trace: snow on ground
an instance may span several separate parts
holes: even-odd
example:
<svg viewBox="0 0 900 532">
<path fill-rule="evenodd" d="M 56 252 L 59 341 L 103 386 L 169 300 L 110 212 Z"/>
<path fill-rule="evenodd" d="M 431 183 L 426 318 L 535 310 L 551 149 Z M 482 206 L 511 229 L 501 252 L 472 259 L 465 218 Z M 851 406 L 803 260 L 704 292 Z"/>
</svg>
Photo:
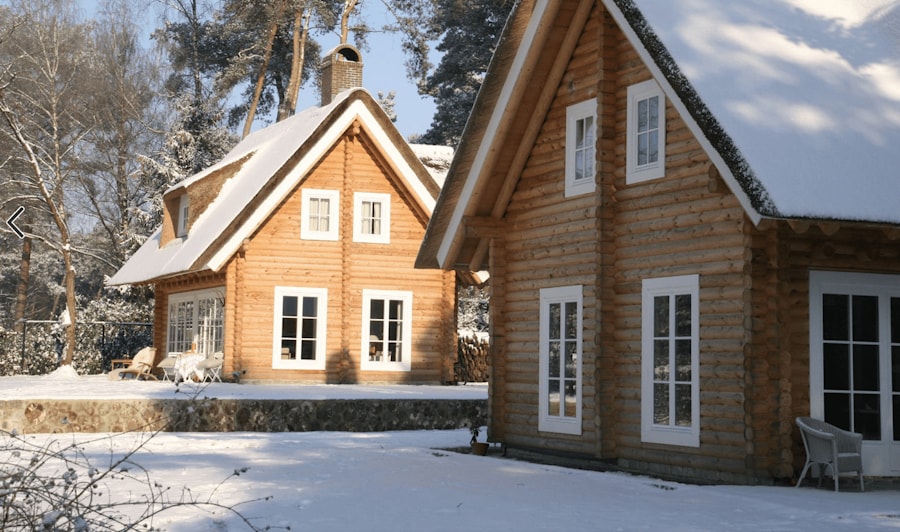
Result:
<svg viewBox="0 0 900 532">
<path fill-rule="evenodd" d="M 837 494 L 829 489 L 749 486 L 695 486 L 624 474 L 576 470 L 511 460 L 495 456 L 482 457 L 441 450 L 466 445 L 470 436 L 466 429 L 447 431 L 417 431 L 378 433 L 165 433 L 154 436 L 135 456 L 133 461 L 147 470 L 152 479 L 170 487 L 176 495 L 184 486 L 201 499 L 215 491 L 213 500 L 226 505 L 252 500 L 236 507 L 257 526 L 289 527 L 293 530 L 339 531 L 350 530 L 390 531 L 499 530 L 535 531 L 552 530 L 694 530 L 773 531 L 876 530 L 900 529 L 900 494 L 896 491 L 857 492 L 852 488 Z M 73 397 L 93 391 L 92 397 L 113 397 L 175 389 L 170 383 L 116 382 L 64 374 L 41 377 L 0 377 L 0 400 L 16 397 Z M 208 387 L 208 395 L 235 397 L 292 397 L 307 393 L 315 397 L 400 396 L 413 393 L 426 398 L 452 392 L 485 396 L 484 386 L 428 387 L 338 387 L 215 385 Z M 153 523 L 173 532 L 235 530 L 248 529 L 233 514 L 181 508 L 163 514 Z M 113 438 L 79 435 L 24 435 L 40 443 L 48 438 L 82 442 L 94 466 L 101 467 L 147 438 L 141 434 L 124 434 Z M 111 492 L 123 497 L 140 487 L 111 483 Z M 250 470 L 218 486 L 233 470 L 245 467 Z"/>
<path fill-rule="evenodd" d="M 469 435 L 467 430 L 376 433 L 247 433 L 203 434 L 171 433 L 156 435 L 134 459 L 157 481 L 171 487 L 174 493 L 188 485 L 194 495 L 203 499 L 237 468 L 249 467 L 248 471 L 220 486 L 212 500 L 228 505 L 263 497 L 272 497 L 236 506 L 255 525 L 319 531 L 433 531 L 456 530 L 518 531 L 581 530 L 693 530 L 768 531 L 886 530 L 900 528 L 900 498 L 896 491 L 840 492 L 814 488 L 723 486 L 695 486 L 618 473 L 603 473 L 521 462 L 494 456 L 482 457 L 445 451 L 439 448 L 464 445 Z M 234 516 L 182 508 L 161 515 L 153 524 L 174 532 L 248 529 Z M 96 467 L 110 459 L 110 440 L 103 439 L 87 446 Z M 123 449 L 135 444 L 137 435 L 124 435 L 111 440 Z M 128 487 L 112 486 L 113 490 L 126 495 Z"/>
<path fill-rule="evenodd" d="M 458 399 L 487 399 L 487 384 L 473 384 L 454 386 L 425 385 L 314 385 L 278 384 L 238 384 L 217 382 L 201 384 L 183 383 L 179 386 L 184 391 L 193 391 L 202 388 L 202 396 L 226 399 Z M 108 380 L 106 375 L 93 375 L 79 376 L 67 365 L 47 375 L 0 377 L 0 400 L 65 398 L 70 399 L 84 399 L 191 398 L 194 393 L 176 393 L 176 387 L 172 382 L 162 381 Z"/>
</svg>

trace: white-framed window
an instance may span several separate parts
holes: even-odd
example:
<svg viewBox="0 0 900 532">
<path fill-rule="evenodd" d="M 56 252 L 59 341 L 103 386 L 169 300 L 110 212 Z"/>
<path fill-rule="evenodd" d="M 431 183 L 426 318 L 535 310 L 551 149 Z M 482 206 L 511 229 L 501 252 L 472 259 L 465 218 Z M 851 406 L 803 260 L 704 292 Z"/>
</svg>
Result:
<svg viewBox="0 0 900 532">
<path fill-rule="evenodd" d="M 411 367 L 412 312 L 413 294 L 409 291 L 390 291 L 364 289 L 363 294 L 363 314 L 361 350 L 361 369 L 383 371 L 410 371 Z"/>
<path fill-rule="evenodd" d="M 353 238 L 355 242 L 377 243 L 386 244 L 390 243 L 390 204 L 391 198 L 390 194 L 356 192 L 354 196 L 354 225 Z"/>
<path fill-rule="evenodd" d="M 646 442 L 699 447 L 699 274 L 644 280 L 642 284 L 642 349 L 641 440 Z"/>
<path fill-rule="evenodd" d="M 665 173 L 665 153 L 666 141 L 665 112 L 666 106 L 664 93 L 653 79 L 627 87 L 627 120 L 626 183 L 634 183 L 663 177 Z"/>
<path fill-rule="evenodd" d="M 325 369 L 327 322 L 327 288 L 275 287 L 274 310 L 273 369 Z"/>
<path fill-rule="evenodd" d="M 582 286 L 567 286 L 540 290 L 539 377 L 539 430 L 567 434 L 580 435 L 582 431 L 582 367 L 583 305 Z"/>
<path fill-rule="evenodd" d="M 224 287 L 168 295 L 167 353 L 170 357 L 183 353 L 193 351 L 206 356 L 223 352 L 224 340 Z"/>
<path fill-rule="evenodd" d="M 338 240 L 339 212 L 339 190 L 302 189 L 301 196 L 302 201 L 301 232 L 301 238 L 307 240 L 321 240 L 334 241 Z"/>
<path fill-rule="evenodd" d="M 566 153 L 565 176 L 565 196 L 567 197 L 589 193 L 594 191 L 596 187 L 596 115 L 597 103 L 596 98 L 568 106 L 566 113 Z"/>
<path fill-rule="evenodd" d="M 900 275 L 829 271 L 811 271 L 809 285 L 810 339 L 810 415 L 840 427 L 863 435 L 863 467 L 868 475 L 895 476 L 900 472 Z"/>
<path fill-rule="evenodd" d="M 189 216 L 189 197 L 187 193 L 185 193 L 180 197 L 179 202 L 176 229 L 176 237 L 185 237 L 187 233 Z"/>
</svg>

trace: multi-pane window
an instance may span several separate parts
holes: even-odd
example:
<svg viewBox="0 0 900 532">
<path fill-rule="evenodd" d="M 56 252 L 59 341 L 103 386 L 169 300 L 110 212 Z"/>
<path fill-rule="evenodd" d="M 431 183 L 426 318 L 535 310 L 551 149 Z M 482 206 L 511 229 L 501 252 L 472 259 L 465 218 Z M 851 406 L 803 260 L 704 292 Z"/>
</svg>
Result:
<svg viewBox="0 0 900 532">
<path fill-rule="evenodd" d="M 325 369 L 325 348 L 327 289 L 276 287 L 275 292 L 275 303 L 273 367 L 277 369 Z"/>
<path fill-rule="evenodd" d="M 653 79 L 628 87 L 626 171 L 626 182 L 633 183 L 664 176 L 665 142 L 665 98 L 658 84 Z"/>
<path fill-rule="evenodd" d="M 332 222 L 330 212 L 330 198 L 322 197 L 315 197 L 309 199 L 309 227 L 312 232 L 329 232 Z"/>
<path fill-rule="evenodd" d="M 339 194 L 337 190 L 325 190 L 303 189 L 301 194 L 302 198 L 301 238 L 309 240 L 338 240 L 338 232 Z"/>
<path fill-rule="evenodd" d="M 699 277 L 695 275 L 645 280 L 643 284 L 642 309 L 642 441 L 691 446 L 699 446 L 699 327 L 698 321 Z"/>
<path fill-rule="evenodd" d="M 174 300 L 170 296 L 169 307 L 168 330 L 168 341 L 167 350 L 169 354 L 174 354 L 191 351 L 194 340 L 194 311 L 195 303 L 194 299 Z"/>
<path fill-rule="evenodd" d="M 566 181 L 565 194 L 567 197 L 593 192 L 596 186 L 596 100 L 592 99 L 567 107 L 566 144 Z"/>
<path fill-rule="evenodd" d="M 354 241 L 373 243 L 390 243 L 390 195 L 374 193 L 354 193 Z"/>
<path fill-rule="evenodd" d="M 637 101 L 637 114 L 636 118 L 637 126 L 636 134 L 637 144 L 637 166 L 640 167 L 659 162 L 659 125 L 660 121 L 659 110 L 659 96 L 654 96 Z"/>
<path fill-rule="evenodd" d="M 810 276 L 810 415 L 863 435 L 863 466 L 868 474 L 890 476 L 900 475 L 900 356 L 900 275 L 850 273 L 829 271 L 811 271 Z"/>
<path fill-rule="evenodd" d="M 822 297 L 823 345 L 823 383 L 825 420 L 834 425 L 863 434 L 865 439 L 881 439 L 881 418 L 879 364 L 879 317 L 877 296 L 824 293 Z"/>
<path fill-rule="evenodd" d="M 381 231 L 382 213 L 381 215 L 382 206 L 381 202 L 373 201 L 363 201 L 361 207 L 360 219 L 361 233 L 367 235 L 380 235 Z"/>
<path fill-rule="evenodd" d="M 411 335 L 412 293 L 403 291 L 363 290 L 363 301 L 362 358 L 362 369 L 371 370 L 409 371 L 411 367 Z"/>
<path fill-rule="evenodd" d="M 582 286 L 569 286 L 540 290 L 539 388 L 539 430 L 570 434 L 581 434 L 582 402 L 581 384 L 582 352 Z"/>
<path fill-rule="evenodd" d="M 168 303 L 168 328 L 167 351 L 170 356 L 194 350 L 207 356 L 223 352 L 224 330 L 224 289 L 211 289 L 170 295 Z"/>
</svg>

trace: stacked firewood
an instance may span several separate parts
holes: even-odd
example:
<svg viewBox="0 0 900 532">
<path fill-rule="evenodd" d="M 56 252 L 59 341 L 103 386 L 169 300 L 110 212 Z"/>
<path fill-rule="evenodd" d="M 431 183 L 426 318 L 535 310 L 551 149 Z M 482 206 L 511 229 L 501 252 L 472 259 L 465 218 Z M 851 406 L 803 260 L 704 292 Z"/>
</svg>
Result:
<svg viewBox="0 0 900 532">
<path fill-rule="evenodd" d="M 454 368 L 456 381 L 461 383 L 472 382 L 486 382 L 488 378 L 490 341 L 486 336 L 468 335 L 460 333 L 458 337 L 458 358 Z"/>
</svg>

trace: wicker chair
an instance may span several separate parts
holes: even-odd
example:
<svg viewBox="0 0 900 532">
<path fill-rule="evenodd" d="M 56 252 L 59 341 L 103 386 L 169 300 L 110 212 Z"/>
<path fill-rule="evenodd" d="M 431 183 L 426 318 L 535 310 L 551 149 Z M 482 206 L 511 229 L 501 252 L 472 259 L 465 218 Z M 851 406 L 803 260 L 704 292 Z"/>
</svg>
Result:
<svg viewBox="0 0 900 532">
<path fill-rule="evenodd" d="M 834 492 L 838 491 L 840 473 L 857 472 L 861 491 L 865 490 L 864 486 L 861 447 L 863 435 L 843 430 L 823 421 L 807 417 L 797 417 L 796 421 L 806 450 L 807 458 L 796 487 L 799 487 L 807 472 L 813 464 L 817 464 L 819 469 L 819 487 L 826 470 L 831 467 L 831 474 L 834 480 Z"/>
</svg>

